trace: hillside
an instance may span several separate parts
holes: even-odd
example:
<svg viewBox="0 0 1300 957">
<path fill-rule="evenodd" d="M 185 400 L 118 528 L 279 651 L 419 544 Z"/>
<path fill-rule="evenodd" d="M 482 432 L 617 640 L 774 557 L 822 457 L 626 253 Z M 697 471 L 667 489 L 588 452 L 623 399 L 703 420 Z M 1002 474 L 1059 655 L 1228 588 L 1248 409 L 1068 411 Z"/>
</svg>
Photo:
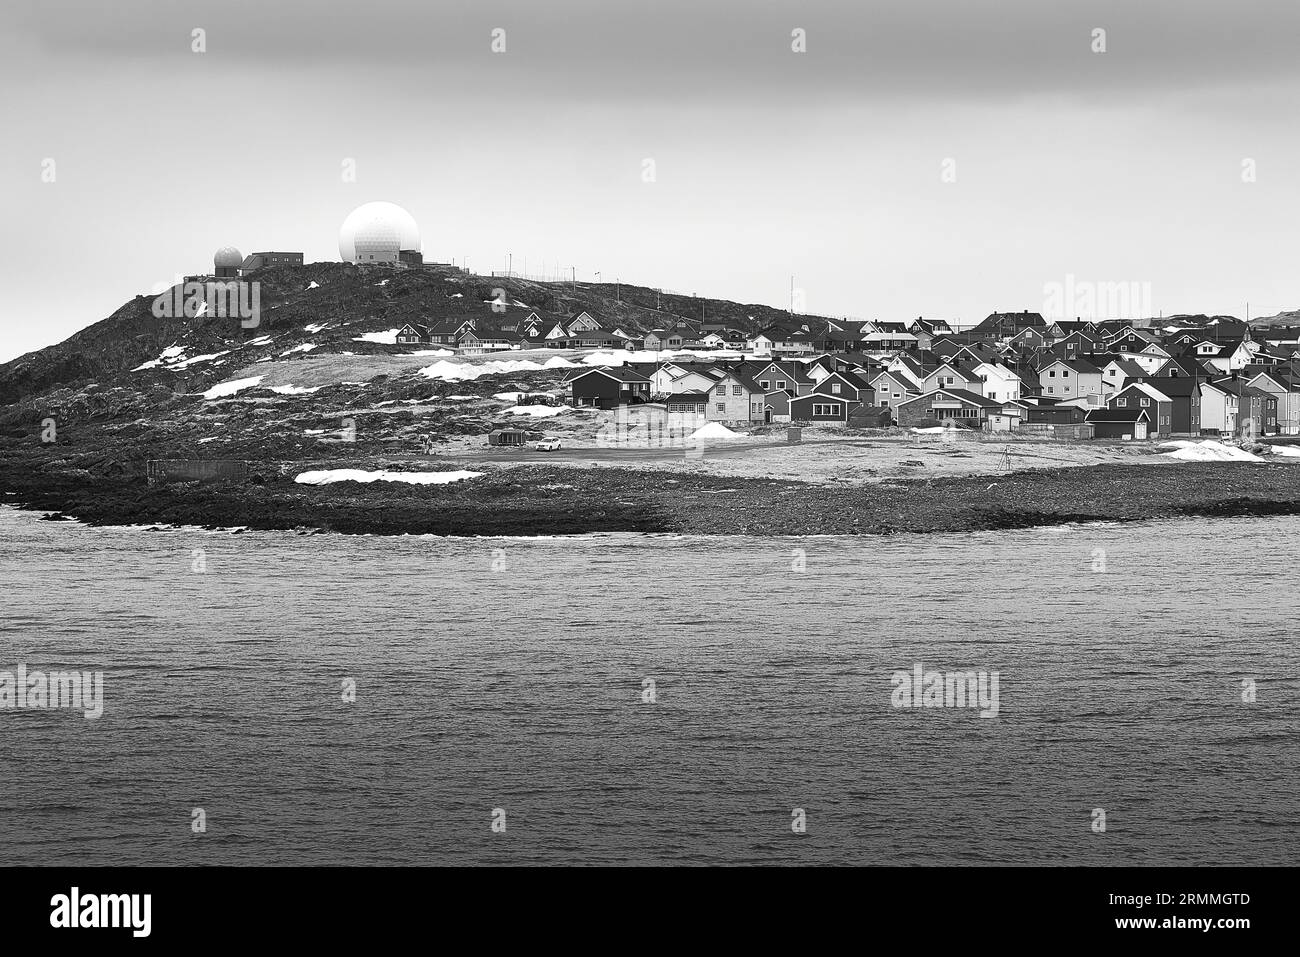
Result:
<svg viewBox="0 0 1300 957">
<path fill-rule="evenodd" d="M 151 311 L 153 297 L 140 294 L 109 316 L 61 342 L 0 365 L 0 406 L 18 404 L 57 389 L 125 390 L 142 394 L 199 392 L 249 363 L 278 358 L 294 348 L 315 354 L 346 352 L 358 354 L 409 354 L 413 349 L 359 340 L 403 326 L 448 317 L 473 316 L 489 327 L 500 319 L 489 305 L 501 288 L 511 302 L 529 307 L 545 317 L 564 318 L 584 309 L 632 334 L 648 332 L 682 317 L 721 323 L 750 332 L 789 317 L 785 311 L 765 305 L 663 293 L 656 308 L 656 289 L 637 285 L 544 283 L 521 279 L 467 275 L 455 270 L 363 270 L 348 264 L 318 263 L 300 267 L 281 267 L 260 271 L 262 321 L 257 329 L 243 330 L 237 320 L 201 316 L 194 318 L 156 318 Z"/>
</svg>

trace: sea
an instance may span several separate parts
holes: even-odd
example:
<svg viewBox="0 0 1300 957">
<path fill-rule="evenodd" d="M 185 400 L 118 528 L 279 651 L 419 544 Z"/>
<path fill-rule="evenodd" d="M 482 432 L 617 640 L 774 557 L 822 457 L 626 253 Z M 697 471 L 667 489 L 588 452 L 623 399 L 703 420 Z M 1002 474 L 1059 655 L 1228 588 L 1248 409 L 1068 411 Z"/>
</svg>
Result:
<svg viewBox="0 0 1300 957">
<path fill-rule="evenodd" d="M 7 864 L 39 865 L 632 865 L 807 864 L 854 865 L 1286 865 L 1300 857 L 1300 662 L 1296 623 L 1300 517 L 1201 519 L 937 535 L 749 538 L 626 534 L 539 538 L 385 537 L 84 526 L 6 507 L 0 510 L 0 853 Z M 24 672 L 99 674 L 102 713 L 16 687 Z"/>
</svg>

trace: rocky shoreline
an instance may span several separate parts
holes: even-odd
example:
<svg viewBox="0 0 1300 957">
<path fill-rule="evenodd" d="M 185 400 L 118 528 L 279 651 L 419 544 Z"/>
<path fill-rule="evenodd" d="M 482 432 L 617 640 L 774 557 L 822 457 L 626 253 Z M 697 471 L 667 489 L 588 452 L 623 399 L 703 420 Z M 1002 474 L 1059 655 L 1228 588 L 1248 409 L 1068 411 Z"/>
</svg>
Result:
<svg viewBox="0 0 1300 957">
<path fill-rule="evenodd" d="M 770 479 L 733 479 L 686 472 L 668 473 L 625 468 L 590 469 L 553 466 L 490 468 L 479 478 L 443 485 L 420 486 L 397 483 L 300 485 L 291 480 L 298 467 L 251 483 L 184 483 L 150 487 L 139 473 L 106 474 L 60 467 L 37 456 L 0 456 L 0 502 L 98 525 L 183 525 L 390 535 L 517 536 L 620 532 L 771 535 L 935 533 L 1020 528 L 1092 521 L 1131 521 L 1196 516 L 1300 514 L 1300 465 L 1288 463 L 1186 463 L 1175 465 L 1106 465 L 860 485 L 822 485 Z"/>
</svg>

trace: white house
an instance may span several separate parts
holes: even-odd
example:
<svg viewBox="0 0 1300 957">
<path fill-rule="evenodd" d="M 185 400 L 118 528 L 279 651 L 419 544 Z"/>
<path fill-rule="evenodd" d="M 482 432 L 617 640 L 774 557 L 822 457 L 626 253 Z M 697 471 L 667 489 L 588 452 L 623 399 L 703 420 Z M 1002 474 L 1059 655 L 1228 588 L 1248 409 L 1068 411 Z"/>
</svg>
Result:
<svg viewBox="0 0 1300 957">
<path fill-rule="evenodd" d="M 1240 405 L 1240 399 L 1234 388 L 1226 383 L 1201 382 L 1199 387 L 1201 396 L 1201 428 L 1208 430 L 1217 430 L 1223 434 L 1235 434 Z"/>
<path fill-rule="evenodd" d="M 1021 395 L 1022 381 L 1018 375 L 1001 363 L 985 361 L 975 365 L 972 371 L 981 381 L 980 393 L 986 397 L 997 401 L 1006 402 L 1018 400 Z"/>
<path fill-rule="evenodd" d="M 1045 396 L 1063 399 L 1073 399 L 1081 396 L 1098 395 L 1103 394 L 1102 379 L 1102 371 L 1091 363 L 1081 359 L 1057 359 L 1041 367 L 1039 374 L 1039 381 Z"/>
</svg>

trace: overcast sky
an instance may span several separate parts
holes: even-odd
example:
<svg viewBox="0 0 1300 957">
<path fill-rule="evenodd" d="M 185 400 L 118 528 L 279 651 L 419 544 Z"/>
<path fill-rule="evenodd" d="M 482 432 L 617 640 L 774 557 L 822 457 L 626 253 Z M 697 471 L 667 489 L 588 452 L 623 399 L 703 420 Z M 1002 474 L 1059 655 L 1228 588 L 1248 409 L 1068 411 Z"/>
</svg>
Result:
<svg viewBox="0 0 1300 957">
<path fill-rule="evenodd" d="M 1300 219 L 1300 5 L 1293 0 L 1088 0 L 938 0 L 934 2 L 658 0 L 654 3 L 400 0 L 116 1 L 6 0 L 0 7 L 0 193 L 10 228 L 0 238 L 5 296 L 0 307 L 0 361 L 60 340 L 175 275 L 208 271 L 215 248 L 304 250 L 308 261 L 337 260 L 337 226 L 358 203 L 384 199 L 406 207 L 420 223 L 426 260 L 467 262 L 472 270 L 574 265 L 578 274 L 785 306 L 792 273 L 807 312 L 896 320 L 922 315 L 974 322 L 992 310 L 1043 309 L 1049 283 L 1147 283 L 1153 312 L 1270 313 L 1300 307 L 1300 277 L 1293 234 Z M 193 29 L 206 30 L 206 52 L 192 52 Z M 806 52 L 792 51 L 794 29 L 806 31 Z M 504 30 L 505 52 L 492 52 L 495 28 Z"/>
</svg>

